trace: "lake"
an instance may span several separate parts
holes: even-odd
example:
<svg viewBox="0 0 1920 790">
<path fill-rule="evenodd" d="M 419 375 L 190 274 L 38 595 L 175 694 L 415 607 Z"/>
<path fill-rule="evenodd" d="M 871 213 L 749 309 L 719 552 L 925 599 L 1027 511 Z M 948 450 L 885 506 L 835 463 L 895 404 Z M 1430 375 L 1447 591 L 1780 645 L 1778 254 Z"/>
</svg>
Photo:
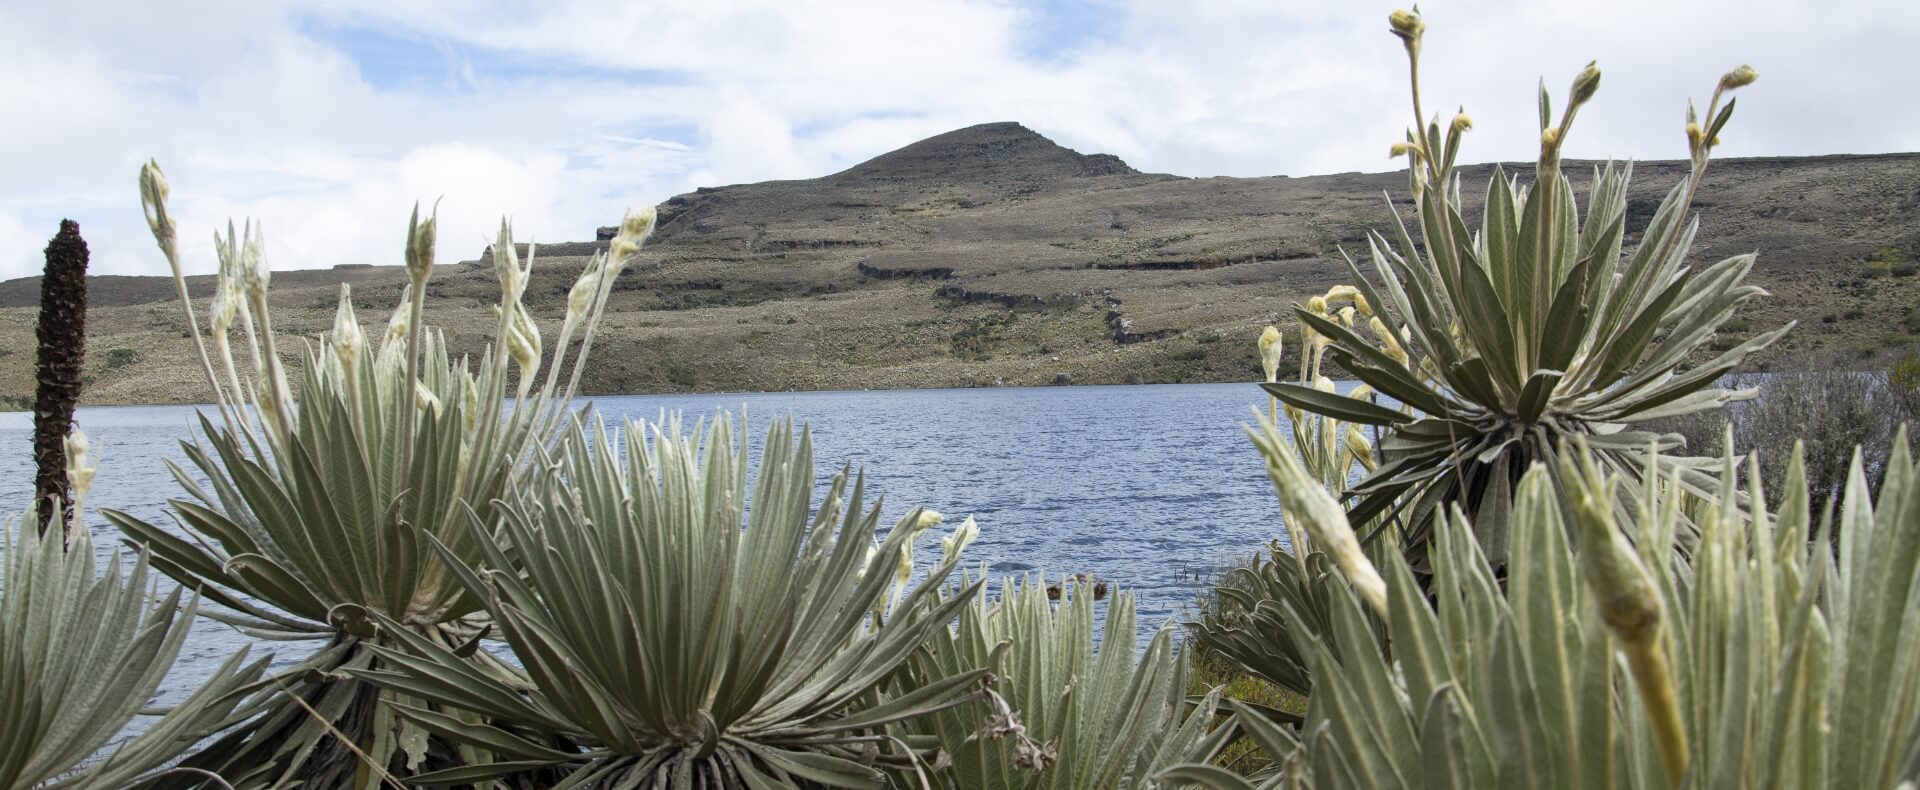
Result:
<svg viewBox="0 0 1920 790">
<path fill-rule="evenodd" d="M 1249 406 L 1266 404 L 1264 393 L 1253 384 L 1218 384 L 633 396 L 597 397 L 594 403 L 607 416 L 655 419 L 664 411 L 681 411 L 689 417 L 745 408 L 755 434 L 763 434 L 768 420 L 789 415 L 813 427 L 816 459 L 823 481 L 847 462 L 867 472 L 871 492 L 886 496 L 882 524 L 890 524 L 918 504 L 944 513 L 949 521 L 920 543 L 922 564 L 939 556 L 937 536 L 972 514 L 982 528 L 980 538 L 967 550 L 968 566 L 1002 575 L 1092 573 L 1136 594 L 1143 643 L 1162 624 L 1181 619 L 1207 579 L 1237 556 L 1246 556 L 1280 534 L 1280 511 L 1257 453 L 1240 427 L 1251 420 Z M 186 462 L 176 442 L 188 435 L 196 406 L 83 407 L 76 421 L 88 434 L 99 474 L 87 505 L 122 509 L 155 523 L 166 523 L 166 499 L 180 494 L 162 459 Z M 225 626 L 202 619 L 161 693 L 162 701 L 178 700 L 247 639 Z M 20 510 L 32 492 L 31 417 L 25 413 L 0 413 L 0 498 L 9 514 Z M 102 553 L 119 540 L 119 532 L 95 515 L 88 520 Z M 306 643 L 269 643 L 289 664 L 309 649 Z"/>
</svg>

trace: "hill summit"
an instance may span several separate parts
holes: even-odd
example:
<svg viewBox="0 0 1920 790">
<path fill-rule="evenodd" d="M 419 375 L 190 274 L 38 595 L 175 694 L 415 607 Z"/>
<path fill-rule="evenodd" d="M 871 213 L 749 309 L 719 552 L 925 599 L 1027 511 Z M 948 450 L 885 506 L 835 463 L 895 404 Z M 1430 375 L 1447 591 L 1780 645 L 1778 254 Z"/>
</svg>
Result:
<svg viewBox="0 0 1920 790">
<path fill-rule="evenodd" d="M 939 182 L 979 181 L 1000 178 L 1039 179 L 1139 174 L 1137 170 L 1111 154 L 1081 154 L 1060 145 L 1017 122 L 998 122 L 971 126 L 932 137 L 879 156 L 834 175 L 827 180 L 849 180 Z"/>
</svg>

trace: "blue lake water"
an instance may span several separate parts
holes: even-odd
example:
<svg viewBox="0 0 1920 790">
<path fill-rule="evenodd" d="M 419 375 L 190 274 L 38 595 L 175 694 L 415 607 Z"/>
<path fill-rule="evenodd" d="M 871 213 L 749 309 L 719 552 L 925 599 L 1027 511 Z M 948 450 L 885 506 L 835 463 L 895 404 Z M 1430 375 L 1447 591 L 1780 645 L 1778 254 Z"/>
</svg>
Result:
<svg viewBox="0 0 1920 790">
<path fill-rule="evenodd" d="M 770 419 L 790 416 L 813 426 L 816 462 L 824 480 L 846 462 L 866 471 L 871 492 L 885 495 L 883 523 L 890 524 L 918 504 L 948 516 L 943 532 L 972 514 L 981 526 L 981 537 L 967 550 L 968 564 L 995 575 L 1092 573 L 1136 594 L 1142 641 L 1163 624 L 1181 619 L 1199 590 L 1218 569 L 1280 535 L 1280 512 L 1262 465 L 1241 426 L 1251 420 L 1249 406 L 1266 403 L 1264 393 L 1252 384 L 1219 384 L 599 397 L 594 402 L 607 417 L 656 418 L 664 411 L 681 411 L 689 418 L 745 408 L 758 434 Z M 76 422 L 88 433 L 99 472 L 87 506 L 122 509 L 156 523 L 165 523 L 166 499 L 180 493 L 162 459 L 184 460 L 176 441 L 189 434 L 194 406 L 82 408 Z M 31 415 L 0 413 L 0 504 L 16 513 L 32 494 Z M 203 619 L 160 696 L 176 700 L 247 640 L 225 626 Z M 119 540 L 118 531 L 96 515 L 88 520 L 102 554 Z M 293 660 L 310 649 L 304 642 L 261 645 Z M 938 556 L 937 540 L 922 538 L 922 561 Z"/>
</svg>

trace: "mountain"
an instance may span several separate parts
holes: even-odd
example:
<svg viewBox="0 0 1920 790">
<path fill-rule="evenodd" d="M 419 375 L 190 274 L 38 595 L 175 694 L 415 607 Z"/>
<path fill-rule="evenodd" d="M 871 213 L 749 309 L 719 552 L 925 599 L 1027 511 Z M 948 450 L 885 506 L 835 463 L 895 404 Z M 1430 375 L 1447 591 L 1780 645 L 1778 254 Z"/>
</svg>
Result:
<svg viewBox="0 0 1920 790">
<path fill-rule="evenodd" d="M 1383 192 L 1406 210 L 1405 173 L 1200 179 L 1139 172 L 1112 155 L 1076 153 L 1017 123 L 991 123 L 944 133 L 821 178 L 704 188 L 666 200 L 654 240 L 619 281 L 586 383 L 592 392 L 709 391 L 1253 380 L 1259 376 L 1253 340 L 1266 322 L 1290 326 L 1289 306 L 1350 277 L 1339 253 L 1365 254 L 1365 231 L 1392 223 Z M 1912 344 L 1907 314 L 1920 300 L 1920 280 L 1903 260 L 1920 254 L 1920 154 L 1719 160 L 1700 193 L 1699 261 L 1759 250 L 1753 280 L 1774 293 L 1734 325 L 1743 334 L 1797 319 L 1802 325 L 1757 366 L 1880 365 Z M 98 403 L 197 400 L 203 390 L 165 277 L 94 277 L 88 400 Z M 294 336 L 329 329 L 340 282 L 350 282 L 363 320 L 383 320 L 405 279 L 397 265 L 275 274 L 276 326 Z M 498 292 L 480 249 L 471 261 L 439 266 L 429 287 L 429 314 L 458 349 L 478 349 L 494 326 L 489 307 Z M 31 353 L 32 341 L 37 279 L 0 282 L 0 399 L 32 394 Z M 542 245 L 528 303 L 553 336 L 568 286 L 602 240 Z M 1638 162 L 1629 204 L 1629 232 L 1643 228 L 1659 199 L 1685 171 L 1684 162 Z M 1470 214 L 1494 166 L 1463 168 Z M 1568 177 L 1582 190 L 1594 163 L 1568 162 Z M 1507 163 L 1508 172 L 1531 173 L 1531 163 Z"/>
</svg>

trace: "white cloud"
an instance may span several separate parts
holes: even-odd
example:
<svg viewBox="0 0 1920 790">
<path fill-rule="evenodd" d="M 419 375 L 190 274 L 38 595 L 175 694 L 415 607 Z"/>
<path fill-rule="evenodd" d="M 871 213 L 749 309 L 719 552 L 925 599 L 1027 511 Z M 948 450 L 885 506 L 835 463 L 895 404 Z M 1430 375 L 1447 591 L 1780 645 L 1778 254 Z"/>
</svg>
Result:
<svg viewBox="0 0 1920 790">
<path fill-rule="evenodd" d="M 931 134 L 982 121 L 1018 120 L 1078 150 L 1116 153 L 1142 169 L 1193 175 L 1303 174 L 1392 168 L 1383 152 L 1409 121 L 1399 43 L 1383 30 L 1388 3 L 1112 0 L 1100 34 L 1057 48 L 1032 38 L 1046 9 L 1020 0 L 849 0 L 845 2 L 564 0 L 550 4 L 304 0 L 170 4 L 84 0 L 0 10 L 0 103 L 15 121 L 0 126 L 0 278 L 31 274 L 60 216 L 81 220 L 99 273 L 158 272 L 132 184 L 139 161 L 156 156 L 169 171 L 188 240 L 204 239 L 228 216 L 261 216 L 278 266 L 394 261 L 407 207 L 442 196 L 443 260 L 471 256 L 504 212 L 522 233 L 551 241 L 581 238 L 625 209 L 702 185 L 823 175 Z M 1881 0 L 1848 3 L 1619 0 L 1602 10 L 1575 0 L 1525 3 L 1465 0 L 1428 3 L 1427 110 L 1444 116 L 1463 103 L 1477 119 L 1466 160 L 1526 160 L 1534 154 L 1533 89 L 1539 74 L 1558 98 L 1585 60 L 1598 57 L 1607 77 L 1570 143 L 1571 156 L 1669 158 L 1680 150 L 1680 118 L 1689 95 L 1703 100 L 1721 70 L 1749 61 L 1763 73 L 1726 137 L 1725 156 L 1878 151 L 1909 149 L 1920 111 L 1898 94 L 1908 43 L 1920 36 L 1920 7 Z M 418 71 L 399 74 L 353 47 L 368 32 Z M 212 256 L 189 242 L 190 267 L 208 270 Z"/>
</svg>

